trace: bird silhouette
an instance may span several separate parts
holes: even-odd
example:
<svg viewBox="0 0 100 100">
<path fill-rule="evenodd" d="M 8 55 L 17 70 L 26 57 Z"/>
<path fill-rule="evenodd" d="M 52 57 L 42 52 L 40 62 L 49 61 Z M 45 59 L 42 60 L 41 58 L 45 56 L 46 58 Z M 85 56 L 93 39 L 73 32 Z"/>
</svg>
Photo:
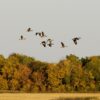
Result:
<svg viewBox="0 0 100 100">
<path fill-rule="evenodd" d="M 31 32 L 32 30 L 33 29 L 29 28 L 28 27 L 27 32 Z"/>
<path fill-rule="evenodd" d="M 24 40 L 26 39 L 22 36 L 24 35 L 21 35 L 19 40 Z"/>
<path fill-rule="evenodd" d="M 77 45 L 77 40 L 82 39 L 80 37 L 76 37 L 72 39 L 75 45 Z"/>
<path fill-rule="evenodd" d="M 64 48 L 68 46 L 64 46 L 66 45 L 62 42 L 61 43 L 61 47 Z"/>
<path fill-rule="evenodd" d="M 38 32 L 34 34 L 37 35 L 41 37 L 42 38 L 43 37 L 47 37 L 44 32 Z"/>
<path fill-rule="evenodd" d="M 42 41 L 41 43 L 45 48 L 46 46 L 46 41 Z"/>
<path fill-rule="evenodd" d="M 47 37 L 44 32 L 41 32 L 41 37 Z"/>
<path fill-rule="evenodd" d="M 52 43 L 53 40 L 52 39 L 48 39 L 47 42 L 49 44 L 46 44 L 50 47 L 53 47 L 51 46 L 55 44 Z"/>
<path fill-rule="evenodd" d="M 37 36 L 38 34 L 41 38 L 41 34 L 42 33 L 38 32 L 34 34 Z"/>
<path fill-rule="evenodd" d="M 23 36 L 21 34 L 20 39 L 23 40 Z"/>
</svg>

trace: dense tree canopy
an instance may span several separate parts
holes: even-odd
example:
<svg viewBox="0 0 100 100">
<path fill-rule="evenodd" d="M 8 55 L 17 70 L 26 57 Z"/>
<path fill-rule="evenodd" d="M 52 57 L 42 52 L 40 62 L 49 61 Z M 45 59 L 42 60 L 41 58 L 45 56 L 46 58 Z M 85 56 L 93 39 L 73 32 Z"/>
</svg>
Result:
<svg viewBox="0 0 100 100">
<path fill-rule="evenodd" d="M 66 58 L 65 59 L 60 61 L 57 63 L 50 63 L 38 61 L 34 59 L 34 58 L 19 54 L 13 53 L 8 58 L 4 58 L 4 56 L 2 55 L 0 55 L 0 91 L 4 91 L 4 90 L 8 91 L 29 92 L 99 92 L 100 90 L 100 56 L 95 56 L 83 58 L 80 59 L 76 56 L 71 54 L 71 55 L 66 56 Z"/>
</svg>

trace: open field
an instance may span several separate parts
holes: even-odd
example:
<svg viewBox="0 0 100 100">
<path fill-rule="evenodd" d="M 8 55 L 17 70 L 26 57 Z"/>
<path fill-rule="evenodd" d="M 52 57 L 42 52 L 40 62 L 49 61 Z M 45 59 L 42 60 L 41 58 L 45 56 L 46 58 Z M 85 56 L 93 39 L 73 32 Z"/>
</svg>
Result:
<svg viewBox="0 0 100 100">
<path fill-rule="evenodd" d="M 54 100 L 60 98 L 73 98 L 80 97 L 78 98 L 89 97 L 98 97 L 99 99 L 97 100 L 100 100 L 100 93 L 35 93 L 37 94 L 33 93 L 35 94 L 29 93 L 31 94 L 27 93 L 1 93 L 0 96 L 0 100 Z"/>
</svg>

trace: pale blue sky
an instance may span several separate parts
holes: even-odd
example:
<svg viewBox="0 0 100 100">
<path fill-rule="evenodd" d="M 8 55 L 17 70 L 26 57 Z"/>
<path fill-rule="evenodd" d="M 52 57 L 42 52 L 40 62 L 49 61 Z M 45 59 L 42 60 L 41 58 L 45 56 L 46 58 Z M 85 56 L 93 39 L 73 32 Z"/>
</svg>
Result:
<svg viewBox="0 0 100 100">
<path fill-rule="evenodd" d="M 74 54 L 80 57 L 90 56 L 95 55 L 100 55 L 100 44 L 99 46 L 100 40 L 100 0 L 0 0 L 0 54 L 2 54 L 6 57 L 12 53 L 14 52 L 18 53 L 22 53 L 36 58 L 43 61 L 54 62 L 58 61 L 62 59 L 67 55 L 72 54 Z M 40 32 L 38 31 L 43 31 L 47 34 L 48 38 L 54 38 L 54 47 L 50 48 L 44 48 L 40 45 L 40 41 L 47 39 L 47 38 L 41 39 L 40 38 L 35 36 L 35 32 Z M 83 38 L 79 41 L 77 46 L 73 45 L 72 38 L 75 36 L 79 36 Z M 68 46 L 69 47 L 64 49 L 60 48 L 60 41 L 64 41 Z M 21 34 L 25 36 L 28 39 L 25 41 L 19 41 L 19 38 Z M 26 30 L 30 26 L 34 31 L 30 33 L 27 33 Z"/>
</svg>

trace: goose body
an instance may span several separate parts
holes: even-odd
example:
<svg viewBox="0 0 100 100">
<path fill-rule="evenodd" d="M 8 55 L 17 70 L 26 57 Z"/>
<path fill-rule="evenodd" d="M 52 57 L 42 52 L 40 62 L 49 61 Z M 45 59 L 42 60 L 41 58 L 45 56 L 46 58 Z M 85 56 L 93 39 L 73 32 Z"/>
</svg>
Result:
<svg viewBox="0 0 100 100">
<path fill-rule="evenodd" d="M 42 41 L 41 43 L 45 48 L 46 46 L 46 41 Z"/>
<path fill-rule="evenodd" d="M 75 45 L 77 45 L 77 40 L 81 39 L 79 38 L 81 37 L 76 37 L 72 39 Z"/>
<path fill-rule="evenodd" d="M 19 40 L 25 40 L 24 36 L 22 35 L 21 35 Z"/>
<path fill-rule="evenodd" d="M 31 32 L 32 30 L 33 29 L 29 28 L 28 27 L 27 32 Z"/>
<path fill-rule="evenodd" d="M 41 37 L 47 37 L 44 32 L 41 32 Z"/>
<path fill-rule="evenodd" d="M 61 47 L 64 48 L 68 46 L 64 46 L 66 45 L 62 42 L 61 43 Z"/>
</svg>

